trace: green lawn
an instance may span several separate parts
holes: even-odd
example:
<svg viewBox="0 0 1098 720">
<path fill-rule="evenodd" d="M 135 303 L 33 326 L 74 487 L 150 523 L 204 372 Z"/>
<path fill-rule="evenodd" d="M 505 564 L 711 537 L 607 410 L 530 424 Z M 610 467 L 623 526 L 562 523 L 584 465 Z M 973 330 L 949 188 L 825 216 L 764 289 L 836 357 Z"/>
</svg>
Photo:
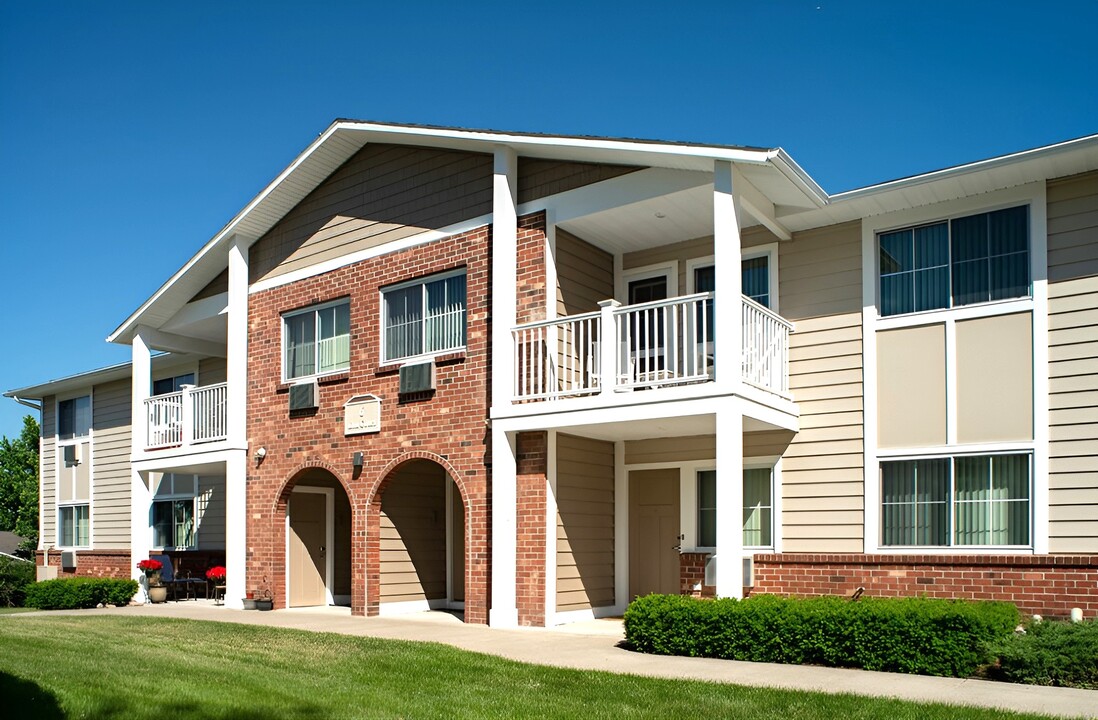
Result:
<svg viewBox="0 0 1098 720">
<path fill-rule="evenodd" d="M 14 614 L 28 612 L 35 612 L 36 610 L 32 608 L 12 607 L 0 607 L 0 615 Z"/>
<path fill-rule="evenodd" d="M 930 719 L 1028 717 L 995 710 L 974 710 L 877 699 L 651 679 L 531 666 L 433 644 L 421 644 L 211 622 L 156 619 L 58 615 L 0 618 L 0 716 L 24 718 L 174 718 L 238 718 L 242 719 L 391 717 L 396 718 L 520 717 L 637 718 L 844 718 Z"/>
</svg>

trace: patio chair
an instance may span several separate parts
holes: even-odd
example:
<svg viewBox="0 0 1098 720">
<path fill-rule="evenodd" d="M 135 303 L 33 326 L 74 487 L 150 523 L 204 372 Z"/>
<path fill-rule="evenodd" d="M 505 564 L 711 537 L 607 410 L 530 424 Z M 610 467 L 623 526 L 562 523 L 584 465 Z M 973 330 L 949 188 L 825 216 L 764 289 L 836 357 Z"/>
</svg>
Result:
<svg viewBox="0 0 1098 720">
<path fill-rule="evenodd" d="M 204 589 L 206 585 L 205 579 L 182 577 L 177 576 L 169 556 L 165 554 L 150 556 L 162 563 L 161 577 L 162 583 L 172 591 L 172 599 L 178 601 L 179 590 L 183 589 L 187 599 L 197 599 L 197 589 L 200 584 Z"/>
</svg>

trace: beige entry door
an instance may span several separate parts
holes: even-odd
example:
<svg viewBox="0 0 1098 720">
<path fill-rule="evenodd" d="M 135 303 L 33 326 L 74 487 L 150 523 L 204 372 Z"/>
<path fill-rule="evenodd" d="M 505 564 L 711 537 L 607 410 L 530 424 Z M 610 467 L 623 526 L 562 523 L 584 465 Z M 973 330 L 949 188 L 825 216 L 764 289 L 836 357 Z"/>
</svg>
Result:
<svg viewBox="0 0 1098 720">
<path fill-rule="evenodd" d="M 636 471 L 630 472 L 629 497 L 630 512 L 629 517 L 629 594 L 631 598 L 652 593 L 680 594 L 680 569 L 679 564 L 680 526 L 679 469 L 661 470 Z"/>
<path fill-rule="evenodd" d="M 311 492 L 292 492 L 289 504 L 289 603 L 290 607 L 327 605 L 327 550 L 326 543 L 327 531 L 326 494 Z"/>
</svg>

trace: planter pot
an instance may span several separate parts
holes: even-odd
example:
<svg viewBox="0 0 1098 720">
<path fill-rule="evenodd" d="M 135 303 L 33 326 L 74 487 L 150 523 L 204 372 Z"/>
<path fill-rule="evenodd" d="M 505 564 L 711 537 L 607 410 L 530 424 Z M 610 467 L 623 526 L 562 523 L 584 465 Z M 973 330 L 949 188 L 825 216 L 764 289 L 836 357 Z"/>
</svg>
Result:
<svg viewBox="0 0 1098 720">
<path fill-rule="evenodd" d="M 273 610 L 273 599 L 255 599 L 256 608 L 261 611 L 268 611 Z"/>
<path fill-rule="evenodd" d="M 150 603 L 164 603 L 167 599 L 167 586 L 153 586 L 148 589 Z"/>
<path fill-rule="evenodd" d="M 256 600 L 253 598 L 243 598 L 243 610 L 256 610 Z"/>
</svg>

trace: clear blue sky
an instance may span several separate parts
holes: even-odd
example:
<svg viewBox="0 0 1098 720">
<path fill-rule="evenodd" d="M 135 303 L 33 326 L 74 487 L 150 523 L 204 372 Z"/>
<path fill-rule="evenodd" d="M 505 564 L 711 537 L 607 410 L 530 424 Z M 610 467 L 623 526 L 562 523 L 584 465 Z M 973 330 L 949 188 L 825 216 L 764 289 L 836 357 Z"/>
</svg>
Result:
<svg viewBox="0 0 1098 720">
<path fill-rule="evenodd" d="M 829 193 L 1098 132 L 1098 2 L 719 1 L 715 2 L 386 2 L 48 2 L 0 1 L 0 294 L 7 322 L 0 353 L 0 389 L 6 390 L 129 359 L 129 347 L 109 346 L 102 340 L 336 117 L 554 133 L 603 135 L 784 147 Z M 0 402 L 0 434 L 16 435 L 24 409 L 4 398 Z"/>
</svg>

